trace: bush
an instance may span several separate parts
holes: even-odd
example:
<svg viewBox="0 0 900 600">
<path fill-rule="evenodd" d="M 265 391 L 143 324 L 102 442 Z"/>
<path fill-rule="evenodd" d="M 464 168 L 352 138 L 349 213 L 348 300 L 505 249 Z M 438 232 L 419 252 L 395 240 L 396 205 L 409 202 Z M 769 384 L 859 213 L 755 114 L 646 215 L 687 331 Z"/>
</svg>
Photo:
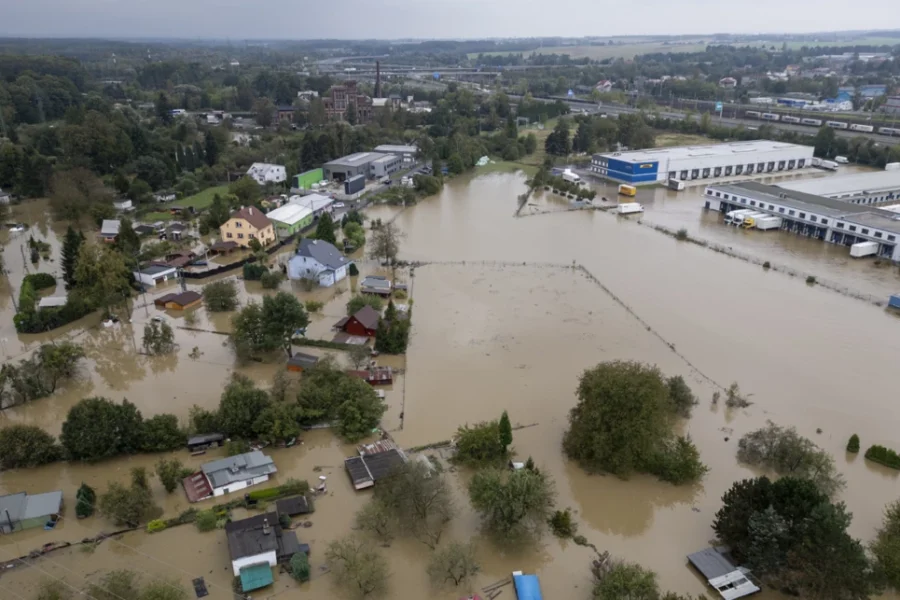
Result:
<svg viewBox="0 0 900 600">
<path fill-rule="evenodd" d="M 305 552 L 297 552 L 291 557 L 290 564 L 291 574 L 297 581 L 304 582 L 308 581 L 310 578 L 310 567 L 308 558 Z"/>
<path fill-rule="evenodd" d="M 304 303 L 305 310 L 309 313 L 314 313 L 320 311 L 324 307 L 324 303 L 319 301 L 309 300 Z"/>
<path fill-rule="evenodd" d="M 850 438 L 847 445 L 847 451 L 853 453 L 858 453 L 860 446 L 860 440 L 857 434 L 853 434 Z"/>
<path fill-rule="evenodd" d="M 650 464 L 650 471 L 656 475 L 662 480 L 677 485 L 698 481 L 708 472 L 708 468 L 701 462 L 699 452 L 689 437 L 679 437 L 674 440 L 667 441 L 659 453 L 654 463 Z"/>
<path fill-rule="evenodd" d="M 806 283 L 814 286 L 817 282 L 816 277 L 811 275 L 806 277 Z"/>
<path fill-rule="evenodd" d="M 346 307 L 347 315 L 351 316 L 367 305 L 371 306 L 376 312 L 381 312 L 384 306 L 383 301 L 379 296 L 369 294 L 363 295 L 359 294 L 352 297 L 347 303 Z"/>
<path fill-rule="evenodd" d="M 279 523 L 282 528 L 286 529 L 290 528 L 291 522 L 291 517 L 287 514 L 283 513 L 279 515 Z"/>
<path fill-rule="evenodd" d="M 357 276 L 359 275 L 359 271 L 355 263 L 351 263 L 349 267 L 349 276 Z"/>
<path fill-rule="evenodd" d="M 271 271 L 265 271 L 259 279 L 263 288 L 268 289 L 276 289 L 280 285 L 282 278 L 281 274 L 277 272 Z"/>
<path fill-rule="evenodd" d="M 146 529 L 148 533 L 154 533 L 165 530 L 167 526 L 165 521 L 160 519 L 156 519 L 149 522 Z"/>
<path fill-rule="evenodd" d="M 900 455 L 891 449 L 878 445 L 873 445 L 865 452 L 865 458 L 872 461 L 894 469 L 900 469 Z"/>
<path fill-rule="evenodd" d="M 34 273 L 25 276 L 23 283 L 30 282 L 34 290 L 37 291 L 45 289 L 56 288 L 56 280 L 53 275 L 46 273 Z"/>
<path fill-rule="evenodd" d="M 688 231 L 684 228 L 680 228 L 676 233 L 675 238 L 680 241 L 684 241 L 688 239 Z"/>
<path fill-rule="evenodd" d="M 563 511 L 556 511 L 550 519 L 549 524 L 551 529 L 555 535 L 561 538 L 570 538 L 574 536 L 577 530 L 577 525 L 572 519 L 571 512 L 568 508 Z"/>
<path fill-rule="evenodd" d="M 85 518 L 90 516 L 95 512 L 96 492 L 92 488 L 83 482 L 76 493 L 76 503 L 75 510 L 77 518 Z"/>
<path fill-rule="evenodd" d="M 218 518 L 214 510 L 207 510 L 201 511 L 196 515 L 195 522 L 197 529 L 201 532 L 206 532 L 211 531 L 216 528 Z"/>
<path fill-rule="evenodd" d="M 268 270 L 265 265 L 253 262 L 244 263 L 243 270 L 243 278 L 246 280 L 260 280 L 262 277 Z"/>
<path fill-rule="evenodd" d="M 237 290 L 234 281 L 230 280 L 224 280 L 211 283 L 203 287 L 202 294 L 204 302 L 208 311 L 213 312 L 221 312 L 232 311 L 236 309 L 238 305 L 237 296 Z"/>
<path fill-rule="evenodd" d="M 37 466 L 61 459 L 61 448 L 56 442 L 55 438 L 37 426 L 16 424 L 0 429 L 0 468 L 9 469 Z"/>
<path fill-rule="evenodd" d="M 771 265 L 769 261 L 765 261 L 762 266 L 765 269 L 770 269 L 771 267 Z"/>
<path fill-rule="evenodd" d="M 504 461 L 507 455 L 506 450 L 501 443 L 498 421 L 478 423 L 471 427 L 465 426 L 458 428 L 456 436 L 456 453 L 453 459 L 460 463 L 470 465 L 487 465 L 492 464 L 496 466 Z"/>
</svg>

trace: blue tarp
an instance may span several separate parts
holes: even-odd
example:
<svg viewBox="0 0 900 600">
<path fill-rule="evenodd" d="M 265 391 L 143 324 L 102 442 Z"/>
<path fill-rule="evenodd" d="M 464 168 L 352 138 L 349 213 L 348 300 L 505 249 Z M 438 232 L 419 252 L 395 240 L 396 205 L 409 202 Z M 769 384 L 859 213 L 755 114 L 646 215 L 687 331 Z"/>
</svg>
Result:
<svg viewBox="0 0 900 600">
<path fill-rule="evenodd" d="M 539 583 L 539 579 L 536 575 L 526 574 L 512 576 L 518 600 L 542 600 L 542 596 Z"/>
</svg>

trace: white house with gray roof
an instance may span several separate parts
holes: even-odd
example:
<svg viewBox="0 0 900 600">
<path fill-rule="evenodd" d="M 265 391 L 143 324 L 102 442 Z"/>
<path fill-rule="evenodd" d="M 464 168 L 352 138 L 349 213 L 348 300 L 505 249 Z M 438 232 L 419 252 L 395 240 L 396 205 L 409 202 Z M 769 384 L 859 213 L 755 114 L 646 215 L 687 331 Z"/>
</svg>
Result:
<svg viewBox="0 0 900 600">
<path fill-rule="evenodd" d="M 334 245 L 322 240 L 302 239 L 296 254 L 288 261 L 288 277 L 293 280 L 309 279 L 317 281 L 320 286 L 329 287 L 349 276 L 349 267 L 352 261 L 342 254 Z"/>
<path fill-rule="evenodd" d="M 62 491 L 57 491 L 38 494 L 28 494 L 24 492 L 0 496 L 0 533 L 6 534 L 30 528 L 43 527 L 47 521 L 52 520 L 60 514 L 62 505 Z"/>
<path fill-rule="evenodd" d="M 191 501 L 198 501 L 209 497 L 222 495 L 235 492 L 268 481 L 277 470 L 272 458 L 257 450 L 220 459 L 202 465 L 200 473 L 195 474 L 185 480 L 185 488 Z"/>
</svg>

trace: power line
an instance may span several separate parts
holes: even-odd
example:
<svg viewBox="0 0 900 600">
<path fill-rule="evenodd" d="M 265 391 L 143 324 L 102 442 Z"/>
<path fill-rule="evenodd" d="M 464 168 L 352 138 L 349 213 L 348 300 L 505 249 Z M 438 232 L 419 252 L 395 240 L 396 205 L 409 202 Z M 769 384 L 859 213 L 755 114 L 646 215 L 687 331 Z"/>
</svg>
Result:
<svg viewBox="0 0 900 600">
<path fill-rule="evenodd" d="M 123 543 L 110 537 L 105 537 L 102 541 L 107 541 L 121 546 L 130 550 L 135 553 L 145 557 L 177 571 L 194 579 L 199 577 L 194 573 L 192 573 L 172 564 L 161 560 L 134 547 Z M 223 589 L 226 593 L 232 596 L 238 600 L 244 600 L 244 595 L 235 592 L 230 588 L 226 590 L 219 585 L 219 586 L 211 582 L 205 582 L 211 588 Z M 95 531 L 76 523 L 77 526 L 87 531 Z M 169 585 L 174 587 L 173 582 L 165 582 Z M 61 521 L 65 518 L 60 516 L 59 520 Z M 102 534 L 98 529 L 95 533 Z"/>
<path fill-rule="evenodd" d="M 74 591 L 76 595 L 82 595 L 93 600 L 97 600 L 96 598 L 88 594 L 82 590 L 79 590 L 62 579 L 57 577 L 55 577 L 48 572 L 33 564 L 30 564 L 21 558 L 14 558 L 12 559 L 21 562 L 28 567 L 36 569 L 53 579 L 57 580 Z"/>
</svg>

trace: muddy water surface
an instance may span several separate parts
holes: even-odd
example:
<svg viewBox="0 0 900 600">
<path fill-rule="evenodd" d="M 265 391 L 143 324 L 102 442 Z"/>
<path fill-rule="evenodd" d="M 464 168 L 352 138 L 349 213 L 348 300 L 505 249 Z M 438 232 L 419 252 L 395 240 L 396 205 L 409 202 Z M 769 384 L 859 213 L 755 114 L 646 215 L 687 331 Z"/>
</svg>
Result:
<svg viewBox="0 0 900 600">
<path fill-rule="evenodd" d="M 770 420 L 796 428 L 833 453 L 849 484 L 841 497 L 855 515 L 851 533 L 865 540 L 871 538 L 884 504 L 898 496 L 897 477 L 844 454 L 846 439 L 855 431 L 864 441 L 894 446 L 899 411 L 890 400 L 896 390 L 895 357 L 900 349 L 897 320 L 864 303 L 672 239 L 608 213 L 570 212 L 515 219 L 516 196 L 524 191 L 523 175 L 496 174 L 453 181 L 440 195 L 405 211 L 381 206 L 370 214 L 385 219 L 393 217 L 405 233 L 402 258 L 436 262 L 416 269 L 411 281 L 415 315 L 407 372 L 388 392 L 387 427 L 404 447 L 448 439 L 460 423 L 496 418 L 504 408 L 523 429 L 515 432 L 514 448 L 520 457 L 530 456 L 555 479 L 559 505 L 576 510 L 581 533 L 599 548 L 658 571 L 663 588 L 700 593 L 705 586 L 685 565 L 684 555 L 707 544 L 719 498 L 734 480 L 753 474 L 733 460 L 738 437 Z M 701 401 L 683 428 L 691 434 L 711 470 L 701 485 L 676 488 L 651 479 L 590 476 L 561 456 L 560 445 L 579 372 L 599 361 L 629 358 L 657 364 L 667 374 L 684 374 Z M 179 355 L 155 360 L 133 354 L 132 326 L 139 346 L 141 325 L 156 309 L 137 308 L 133 325 L 72 331 L 91 349 L 82 382 L 53 397 L 9 412 L 10 419 L 34 422 L 56 432 L 70 403 L 86 395 L 126 396 L 148 414 L 168 410 L 184 417 L 191 403 L 214 407 L 226 379 L 236 367 L 223 335 L 177 328 Z M 105 569 L 139 565 L 149 577 L 208 578 L 212 598 L 228 598 L 231 578 L 223 532 L 199 533 L 187 526 L 157 534 L 132 533 L 92 551 L 66 550 L 1 576 L 0 588 L 28 597 L 42 576 L 64 577 L 74 583 Z M 308 433 L 302 446 L 272 452 L 280 473 L 276 479 L 328 477 L 329 493 L 318 501 L 312 528 L 299 530 L 300 540 L 312 544 L 314 580 L 302 588 L 321 597 L 341 597 L 330 575 L 320 572 L 326 542 L 352 530 L 352 515 L 368 498 L 351 490 L 340 463 L 355 450 L 338 442 L 327 430 Z M 589 598 L 589 550 L 546 536 L 536 546 L 519 550 L 500 549 L 483 538 L 463 492 L 468 473 L 450 473 L 459 512 L 447 537 L 478 540 L 483 569 L 474 588 L 498 580 L 514 569 L 538 572 L 548 598 Z M 62 489 L 70 500 L 82 479 L 102 488 L 106 480 L 126 480 L 131 465 L 152 465 L 158 457 L 136 457 L 87 466 L 60 465 L 0 474 L 0 492 Z M 427 552 L 422 544 L 402 539 L 384 551 L 391 566 L 392 597 L 456 599 L 462 592 L 431 590 L 426 578 Z M 59 529 L 0 537 L 0 554 L 22 554 L 48 540 L 77 538 L 112 526 L 101 517 L 75 522 L 69 508 Z M 335 289 L 309 292 L 283 285 L 303 298 L 327 302 L 310 326 L 310 336 L 326 337 L 353 291 L 349 282 Z M 709 405 L 714 388 L 707 377 L 724 386 L 736 380 L 755 403 L 746 410 L 731 411 Z M 800 261 L 855 286 L 873 286 L 881 280 L 853 265 L 842 272 L 806 254 Z M 701 203 L 684 192 L 671 201 L 679 218 L 701 227 Z M 228 318 L 198 310 L 191 329 L 228 331 Z M 168 496 L 155 482 L 154 497 L 170 517 L 187 505 L 180 493 Z M 580 263 L 645 321 L 641 323 L 579 270 L 569 266 Z M 254 597 L 296 596 L 297 586 L 282 574 L 274 587 Z M 240 369 L 261 382 L 269 381 L 279 364 Z M 790 249 L 768 246 L 772 262 L 791 260 Z M 242 300 L 258 297 L 263 291 L 242 282 Z M 181 451 L 179 458 L 194 465 L 212 456 L 191 458 Z M 194 345 L 203 353 L 198 361 L 187 356 Z M 181 325 L 185 315 L 168 315 Z"/>
</svg>

